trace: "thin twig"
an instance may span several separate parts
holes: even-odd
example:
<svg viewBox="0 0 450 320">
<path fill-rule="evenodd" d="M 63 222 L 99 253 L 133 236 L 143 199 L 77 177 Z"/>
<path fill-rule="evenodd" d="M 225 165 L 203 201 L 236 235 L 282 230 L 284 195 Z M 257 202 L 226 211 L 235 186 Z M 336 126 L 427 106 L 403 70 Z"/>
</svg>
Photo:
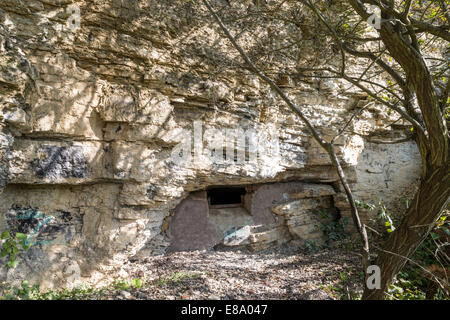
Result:
<svg viewBox="0 0 450 320">
<path fill-rule="evenodd" d="M 413 264 L 417 266 L 430 275 L 438 284 L 444 291 L 447 291 L 445 287 L 433 273 L 418 263 L 411 259 L 405 256 L 389 251 L 383 249 L 375 245 L 373 245 L 373 247 L 383 252 L 397 256 L 404 259 Z"/>
<path fill-rule="evenodd" d="M 256 74 L 270 86 L 281 98 L 300 118 L 306 125 L 311 132 L 316 141 L 328 152 L 332 162 L 336 167 L 340 180 L 343 186 L 349 203 L 351 207 L 353 221 L 361 237 L 363 245 L 362 252 L 362 262 L 365 273 L 370 261 L 369 244 L 367 234 L 363 224 L 361 222 L 358 211 L 356 207 L 354 197 L 346 178 L 346 176 L 334 149 L 334 144 L 326 142 L 319 132 L 315 128 L 309 120 L 303 113 L 276 84 L 259 69 L 251 60 L 245 52 L 240 46 L 207 0 L 202 0 L 204 4 L 208 9 L 226 36 L 247 64 L 250 70 Z M 343 64 L 343 68 L 345 68 L 345 61 Z"/>
</svg>

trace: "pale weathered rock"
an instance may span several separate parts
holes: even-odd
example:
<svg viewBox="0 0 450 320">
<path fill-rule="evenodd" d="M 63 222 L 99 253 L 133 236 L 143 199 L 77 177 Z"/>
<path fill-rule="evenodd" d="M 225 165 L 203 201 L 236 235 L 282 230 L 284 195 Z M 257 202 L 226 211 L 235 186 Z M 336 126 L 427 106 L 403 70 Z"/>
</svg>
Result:
<svg viewBox="0 0 450 320">
<path fill-rule="evenodd" d="M 331 199 L 326 197 L 320 198 L 310 198 L 295 200 L 286 204 L 283 204 L 272 208 L 272 211 L 277 214 L 289 217 L 303 211 L 311 209 L 329 208 L 332 206 Z"/>
<path fill-rule="evenodd" d="M 258 77 L 230 68 L 241 63 L 199 2 L 146 0 L 130 1 L 81 0 L 76 2 L 81 14 L 79 27 L 68 22 L 67 1 L 0 1 L 0 231 L 16 227 L 33 236 L 35 243 L 29 251 L 20 255 L 21 262 L 16 270 L 0 269 L 0 277 L 18 285 L 24 278 L 48 288 L 87 282 L 99 285 L 120 271 L 120 267 L 129 257 L 159 254 L 172 250 L 210 249 L 217 245 L 248 246 L 255 250 L 292 240 L 320 239 L 314 212 L 318 210 L 340 211 L 342 217 L 351 217 L 336 173 L 326 152 L 315 142 L 307 128 Z M 409 126 L 406 121 L 398 121 L 396 129 L 382 125 L 398 120 L 395 112 L 387 114 L 381 106 L 374 105 L 363 112 L 336 142 L 336 147 L 358 200 L 369 201 L 381 196 L 391 208 L 419 176 L 420 158 L 413 142 L 383 147 L 369 143 L 361 137 L 378 132 L 395 135 Z M 342 127 L 355 109 L 367 103 L 365 95 L 341 81 L 322 80 L 298 81 L 280 69 L 278 81 L 329 142 Z M 238 208 L 210 208 L 205 190 L 215 186 L 245 186 L 246 193 Z M 340 59 L 328 45 L 320 46 L 307 39 L 294 67 L 315 66 L 319 62 L 334 64 Z M 239 30 L 233 25 L 233 33 L 244 30 L 240 37 L 248 50 L 260 45 L 257 35 L 267 40 L 267 30 L 257 23 Z M 299 33 L 308 38 L 317 32 L 318 22 L 307 16 Z M 290 43 L 293 32 L 283 32 L 283 26 L 273 25 L 273 29 L 280 30 L 278 39 Z M 247 6 L 237 3 L 227 10 L 236 14 L 246 14 Z M 246 135 L 248 142 L 246 147 L 238 142 Z M 354 65 L 355 72 L 367 67 Z M 373 215 L 363 212 L 366 221 Z"/>
<path fill-rule="evenodd" d="M 301 198 L 318 197 L 332 195 L 336 194 L 332 186 L 328 185 L 314 184 L 305 184 L 304 190 L 291 194 L 290 193 L 290 198 L 295 199 Z"/>
<path fill-rule="evenodd" d="M 240 246 L 249 244 L 250 242 L 249 238 L 251 234 L 251 228 L 249 225 L 242 227 L 225 236 L 223 240 L 223 244 L 226 246 Z"/>
<path fill-rule="evenodd" d="M 277 227 L 263 232 L 257 233 L 250 235 L 249 239 L 251 243 L 271 243 L 281 239 L 285 238 L 284 229 L 280 227 Z"/>
</svg>

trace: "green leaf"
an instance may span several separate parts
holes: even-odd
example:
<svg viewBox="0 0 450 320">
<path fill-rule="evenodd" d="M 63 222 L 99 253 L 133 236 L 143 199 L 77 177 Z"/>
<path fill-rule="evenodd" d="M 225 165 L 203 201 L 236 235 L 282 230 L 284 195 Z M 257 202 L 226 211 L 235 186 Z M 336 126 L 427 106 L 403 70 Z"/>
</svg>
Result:
<svg viewBox="0 0 450 320">
<path fill-rule="evenodd" d="M 26 240 L 27 239 L 27 235 L 22 233 L 16 233 L 16 239 L 22 240 Z"/>
<path fill-rule="evenodd" d="M 133 284 L 134 287 L 139 289 L 140 288 L 142 287 L 142 280 L 138 278 L 134 279 L 132 284 Z"/>
<path fill-rule="evenodd" d="M 24 289 L 28 288 L 29 284 L 27 280 L 23 281 L 21 285 L 23 289 Z"/>
<path fill-rule="evenodd" d="M 18 262 L 19 261 L 16 260 L 12 261 L 11 266 L 10 264 L 11 268 L 13 268 L 13 269 L 17 267 L 18 263 Z"/>
<path fill-rule="evenodd" d="M 2 240 L 6 239 L 10 237 L 10 234 L 8 230 L 7 230 L 3 232 L 0 237 Z"/>
</svg>

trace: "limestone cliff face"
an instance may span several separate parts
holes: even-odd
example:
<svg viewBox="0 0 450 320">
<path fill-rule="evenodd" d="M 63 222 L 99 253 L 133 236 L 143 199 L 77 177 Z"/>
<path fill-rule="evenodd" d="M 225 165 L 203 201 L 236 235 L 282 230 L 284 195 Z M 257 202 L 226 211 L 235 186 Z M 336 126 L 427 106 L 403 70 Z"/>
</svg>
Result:
<svg viewBox="0 0 450 320">
<path fill-rule="evenodd" d="M 85 281 L 100 283 L 106 274 L 119 273 L 121 262 L 141 252 L 149 255 L 163 253 L 171 245 L 167 233 L 175 208 L 190 192 L 204 190 L 211 186 L 246 185 L 293 181 L 327 185 L 333 189 L 326 195 L 343 217 L 348 215 L 348 207 L 340 191 L 337 175 L 324 151 L 314 142 L 305 126 L 282 104 L 266 85 L 240 67 L 238 58 L 200 5 L 186 1 L 137 1 L 1 0 L 0 8 L 0 230 L 15 228 L 34 235 L 32 248 L 20 257 L 22 261 L 16 270 L 0 269 L 0 279 L 17 280 L 25 278 L 45 286 L 60 286 Z M 413 142 L 387 146 L 367 143 L 363 137 L 373 133 L 397 135 L 408 123 L 397 122 L 395 127 L 385 125 L 398 119 L 375 105 L 363 112 L 339 142 L 339 150 L 358 199 L 365 201 L 381 196 L 391 205 L 419 176 L 420 158 Z M 343 82 L 314 79 L 303 81 L 284 75 L 281 67 L 277 72 L 280 84 L 329 139 L 349 120 L 351 110 L 368 103 L 365 96 L 352 90 Z M 266 139 L 278 138 L 279 155 L 260 153 L 255 162 L 211 162 L 207 153 L 183 163 L 173 161 L 174 149 L 188 138 L 201 135 L 200 148 L 211 151 L 217 131 L 238 128 L 264 134 Z M 327 47 L 321 47 L 312 40 L 298 58 L 298 64 L 336 63 L 337 56 Z M 254 34 L 266 34 L 267 30 L 257 25 L 245 26 L 241 40 L 246 49 L 252 50 Z M 74 18 L 71 3 L 80 9 L 80 25 Z M 280 233 L 271 233 L 274 239 L 294 237 L 296 230 L 286 237 Z M 232 10 L 247 10 L 248 4 L 244 3 Z M 194 156 L 196 146 L 194 140 L 191 151 Z M 306 38 L 311 30 L 304 29 L 303 33 Z"/>
</svg>

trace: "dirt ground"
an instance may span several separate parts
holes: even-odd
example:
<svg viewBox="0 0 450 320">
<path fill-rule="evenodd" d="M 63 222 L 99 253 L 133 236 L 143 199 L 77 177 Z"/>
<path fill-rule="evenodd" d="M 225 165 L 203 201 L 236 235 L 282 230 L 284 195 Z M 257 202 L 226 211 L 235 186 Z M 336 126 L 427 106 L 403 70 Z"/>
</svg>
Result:
<svg viewBox="0 0 450 320">
<path fill-rule="evenodd" d="M 326 249 L 313 253 L 292 245 L 283 246 L 259 252 L 251 252 L 246 250 L 234 251 L 202 251 L 180 252 L 131 261 L 123 268 L 134 278 L 144 279 L 145 285 L 138 289 L 132 287 L 125 290 L 114 290 L 103 295 L 102 299 L 255 299 L 295 299 L 312 300 L 335 299 L 352 299 L 361 293 L 362 277 L 360 270 L 360 257 L 356 252 L 340 249 Z"/>
</svg>

